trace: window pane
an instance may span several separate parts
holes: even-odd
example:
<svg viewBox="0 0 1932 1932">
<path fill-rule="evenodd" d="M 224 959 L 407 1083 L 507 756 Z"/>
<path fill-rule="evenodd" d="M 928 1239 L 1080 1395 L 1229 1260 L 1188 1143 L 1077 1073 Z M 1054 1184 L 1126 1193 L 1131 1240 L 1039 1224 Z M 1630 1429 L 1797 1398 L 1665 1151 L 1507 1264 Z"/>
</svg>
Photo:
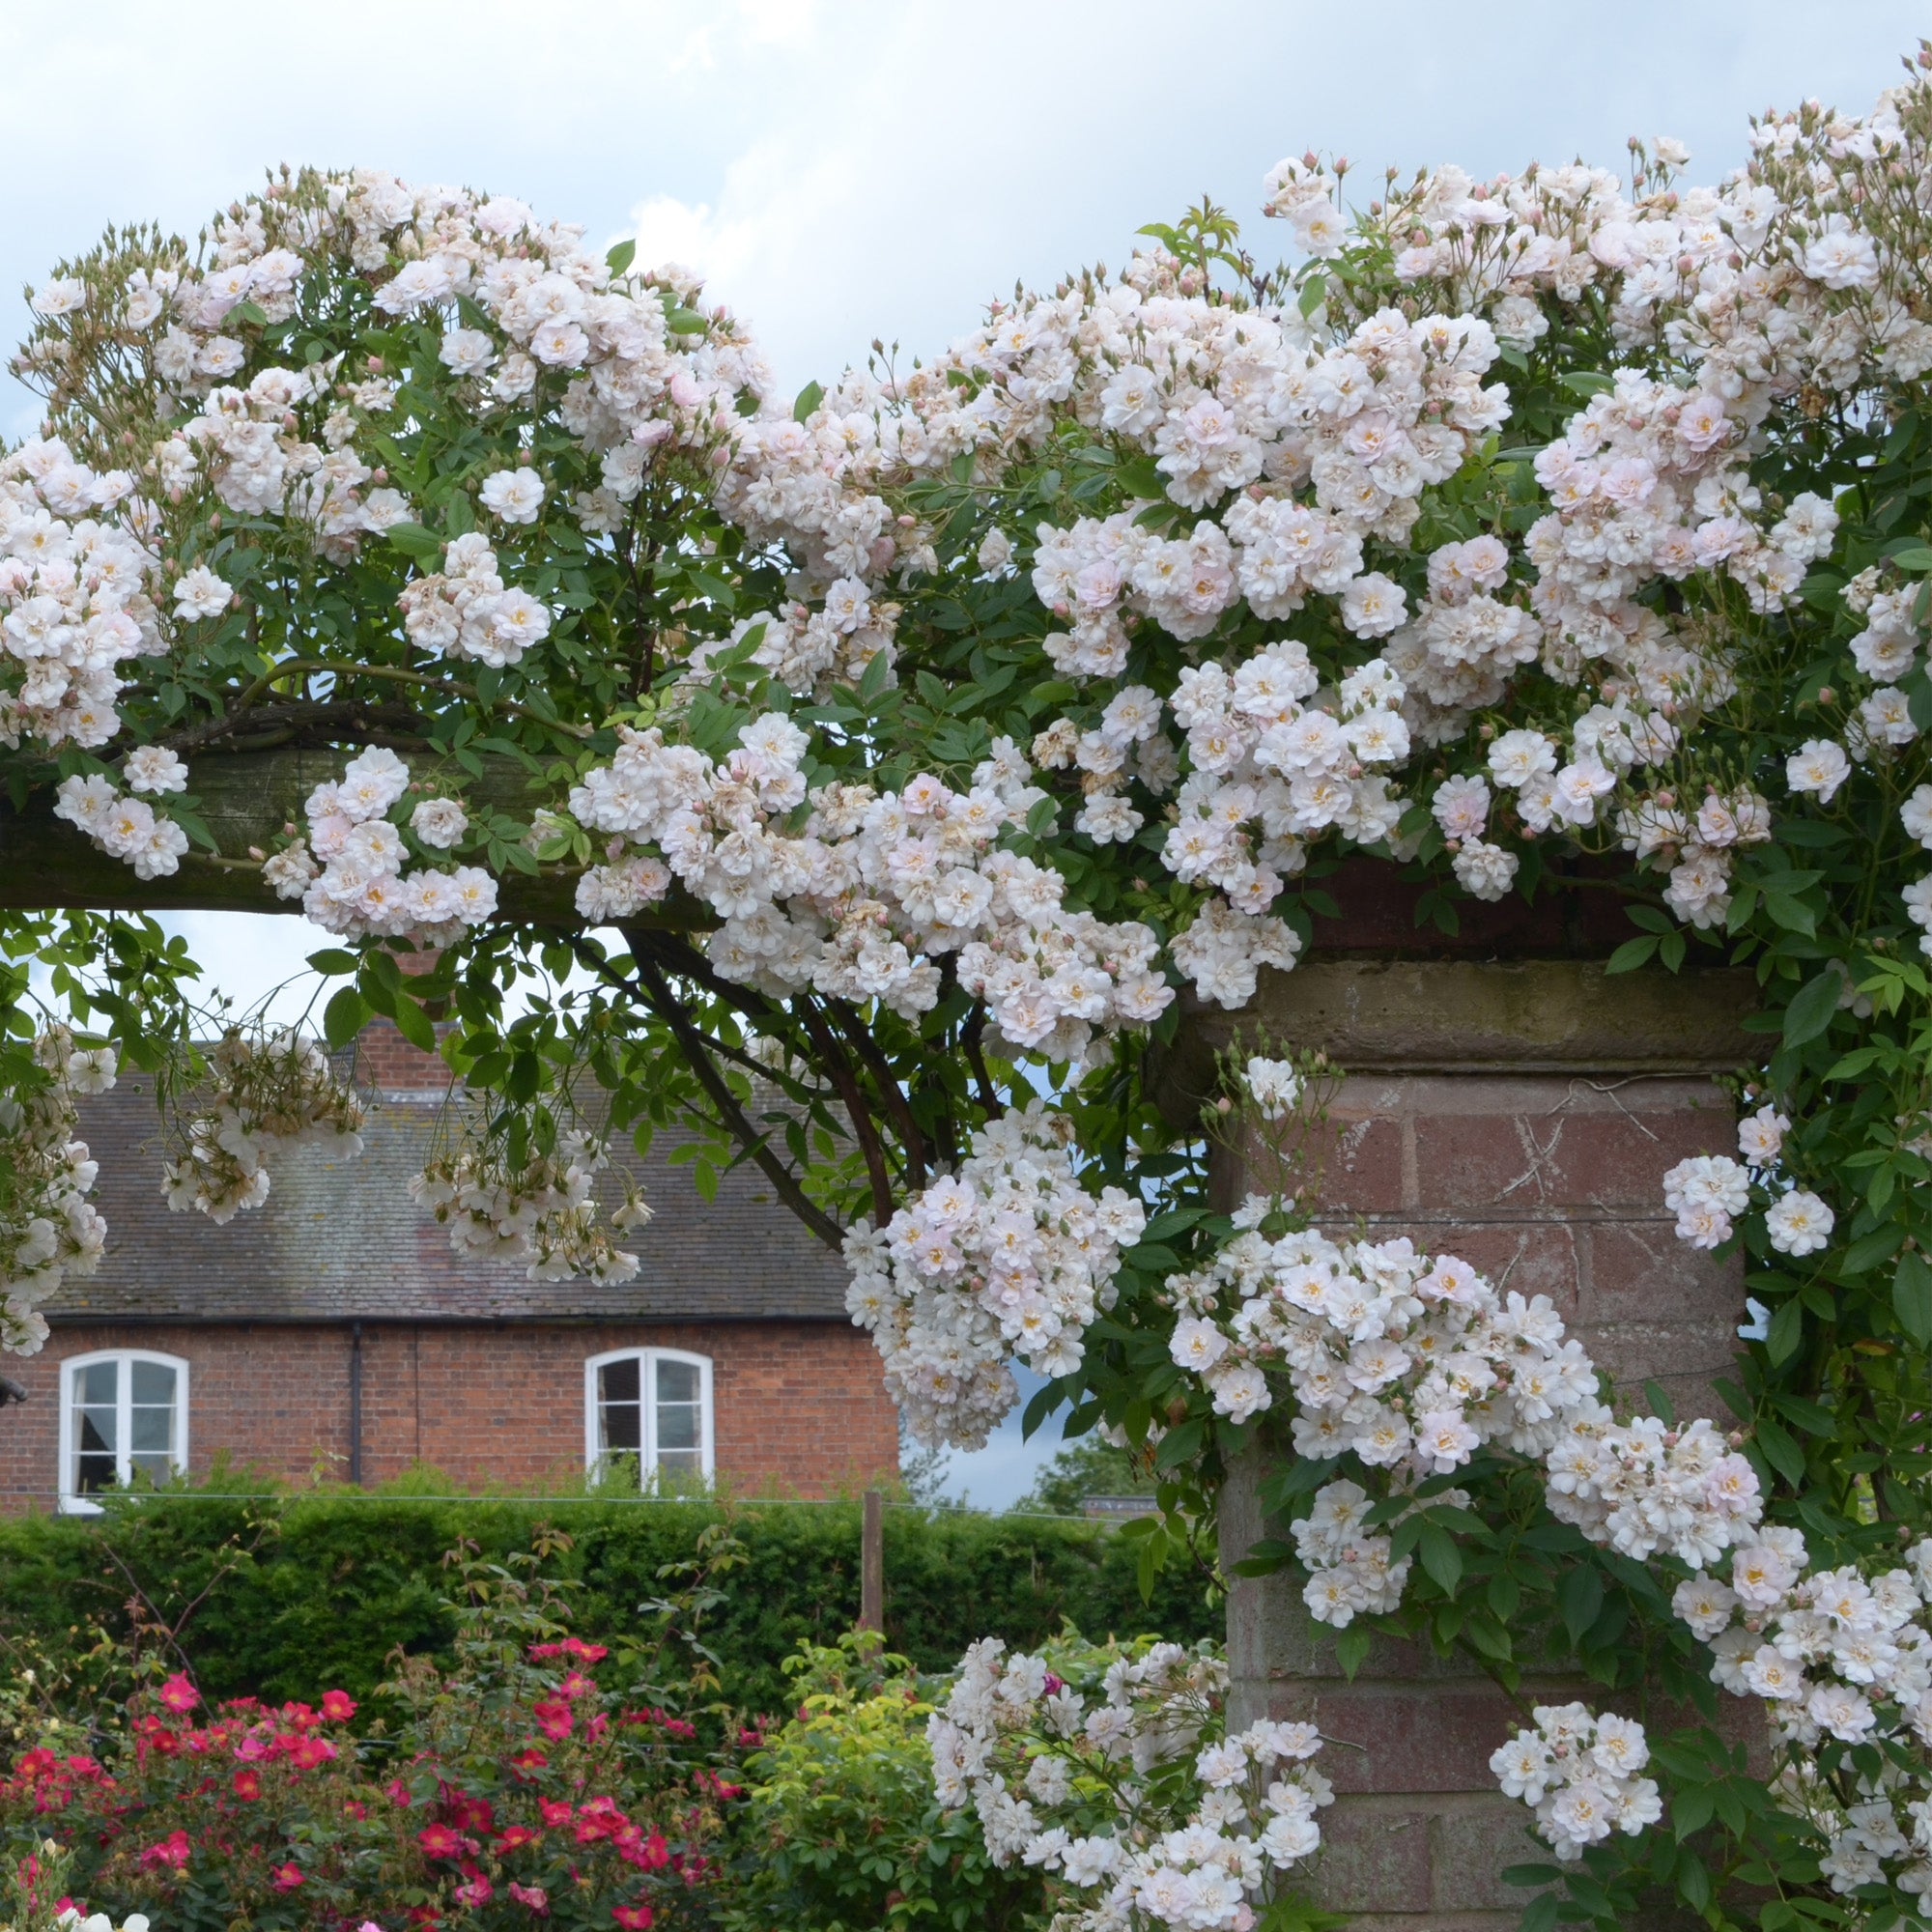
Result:
<svg viewBox="0 0 1932 1932">
<path fill-rule="evenodd" d="M 600 1406 L 600 1447 L 606 1454 L 636 1453 L 641 1449 L 641 1427 L 640 1410 L 638 1405 L 607 1405 Z"/>
<path fill-rule="evenodd" d="M 77 1408 L 75 1416 L 76 1465 L 73 1488 L 80 1493 L 98 1492 L 113 1487 L 117 1480 L 116 1436 L 116 1416 L 113 1407 Z M 91 1370 L 82 1372 L 83 1377 L 92 1374 Z"/>
<path fill-rule="evenodd" d="M 137 1457 L 159 1455 L 165 1460 L 174 1449 L 174 1428 L 175 1412 L 172 1406 L 160 1407 L 136 1406 L 130 1411 L 130 1452 Z"/>
<path fill-rule="evenodd" d="M 608 1403 L 638 1403 L 640 1397 L 639 1363 L 635 1356 L 604 1364 L 599 1371 L 599 1399 Z"/>
<path fill-rule="evenodd" d="M 656 1393 L 659 1404 L 696 1404 L 699 1397 L 699 1371 L 696 1364 L 671 1360 L 660 1359 L 656 1365 Z"/>
<path fill-rule="evenodd" d="M 669 1451 L 696 1450 L 700 1446 L 699 1408 L 696 1405 L 661 1403 L 657 1412 L 657 1446 L 661 1461 Z"/>
<path fill-rule="evenodd" d="M 131 1364 L 130 1393 L 132 1404 L 139 1406 L 173 1406 L 176 1396 L 176 1372 L 173 1367 L 153 1361 L 137 1360 Z"/>
<path fill-rule="evenodd" d="M 599 1370 L 599 1449 L 607 1456 L 640 1453 L 642 1444 L 639 1371 L 639 1361 L 634 1357 L 604 1364 Z"/>
<path fill-rule="evenodd" d="M 681 1449 L 668 1452 L 660 1451 L 657 1464 L 660 1476 L 675 1476 L 701 1477 L 701 1456 L 696 1449 Z"/>
<path fill-rule="evenodd" d="M 117 1399 L 119 1363 L 109 1360 L 90 1364 L 78 1371 L 75 1378 L 76 1399 L 82 1405 L 88 1406 L 112 1406 Z"/>
</svg>

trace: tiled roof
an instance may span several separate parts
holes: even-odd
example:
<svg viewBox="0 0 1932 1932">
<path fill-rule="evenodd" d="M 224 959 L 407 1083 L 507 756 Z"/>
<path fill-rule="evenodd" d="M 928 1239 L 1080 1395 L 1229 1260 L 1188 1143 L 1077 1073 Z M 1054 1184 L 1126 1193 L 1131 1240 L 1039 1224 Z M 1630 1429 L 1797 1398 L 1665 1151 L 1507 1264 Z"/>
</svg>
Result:
<svg viewBox="0 0 1932 1932">
<path fill-rule="evenodd" d="M 699 1199 L 687 1167 L 666 1164 L 662 1142 L 638 1169 L 656 1216 L 623 1240 L 643 1264 L 626 1285 L 530 1281 L 523 1262 L 456 1257 L 444 1230 L 410 1200 L 406 1184 L 429 1151 L 440 1096 L 408 1074 L 420 1055 L 366 1052 L 363 1076 L 379 1083 L 359 1158 L 345 1159 L 312 1147 L 273 1158 L 269 1202 L 218 1228 L 197 1211 L 170 1212 L 158 1186 L 165 1150 L 149 1082 L 126 1076 L 110 1094 L 83 1102 L 81 1130 L 101 1169 L 96 1200 L 110 1226 L 105 1256 L 94 1277 L 71 1281 L 43 1310 L 51 1321 L 536 1321 L 845 1319 L 843 1264 L 775 1201 L 763 1177 L 748 1166 L 723 1178 L 714 1204 Z"/>
</svg>

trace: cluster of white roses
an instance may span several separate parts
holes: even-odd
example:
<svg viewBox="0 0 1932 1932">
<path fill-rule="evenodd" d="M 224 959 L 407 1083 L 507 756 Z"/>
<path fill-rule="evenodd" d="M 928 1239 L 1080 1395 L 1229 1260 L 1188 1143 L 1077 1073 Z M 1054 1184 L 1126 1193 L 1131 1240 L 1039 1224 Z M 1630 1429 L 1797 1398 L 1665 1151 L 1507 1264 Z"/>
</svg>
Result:
<svg viewBox="0 0 1932 1932">
<path fill-rule="evenodd" d="M 396 385 L 381 380 L 349 385 L 338 401 L 336 384 L 343 358 L 335 355 L 298 369 L 277 366 L 260 369 L 243 387 L 217 385 L 202 396 L 200 411 L 154 447 L 151 472 L 169 502 L 179 502 L 203 481 L 224 507 L 245 517 L 290 516 L 312 526 L 318 549 L 337 562 L 354 556 L 363 533 L 381 533 L 412 516 L 407 497 L 384 481 L 386 472 L 363 460 L 353 446 L 363 414 L 387 412 Z M 216 615 L 226 607 L 228 586 L 205 566 L 197 566 L 176 587 L 178 614 L 191 619 Z M 198 388 L 182 331 L 165 336 L 155 352 L 156 373 L 189 391 Z M 302 417 L 321 413 L 320 443 L 304 435 Z"/>
<path fill-rule="evenodd" d="M 1183 670 L 1172 701 L 1193 769 L 1178 794 L 1176 815 L 1162 846 L 1163 864 L 1183 882 L 1211 884 L 1237 912 L 1260 916 L 1270 906 L 1285 881 L 1307 863 L 1303 842 L 1334 828 L 1364 844 L 1379 843 L 1396 829 L 1403 804 L 1369 768 L 1396 766 L 1408 755 L 1409 734 L 1400 713 L 1405 688 L 1383 661 L 1373 660 L 1347 678 L 1327 708 L 1303 703 L 1317 694 L 1321 681 L 1301 642 L 1286 641 L 1265 647 L 1233 672 L 1212 662 Z"/>
<path fill-rule="evenodd" d="M 304 805 L 305 831 L 265 862 L 264 877 L 282 899 L 301 899 L 303 913 L 327 930 L 346 935 L 408 936 L 430 947 L 447 944 L 495 916 L 497 882 L 481 867 L 460 866 L 446 870 L 428 864 L 405 874 L 412 854 L 403 824 L 422 851 L 444 854 L 461 841 L 469 825 L 460 802 L 443 796 L 423 796 L 401 822 L 395 810 L 412 787 L 408 764 L 388 749 L 372 748 L 348 762 L 341 780 L 326 781 L 313 788 Z"/>
<path fill-rule="evenodd" d="M 1170 1277 L 1166 1288 L 1179 1316 L 1169 1348 L 1177 1364 L 1203 1380 L 1217 1412 L 1240 1423 L 1275 1404 L 1271 1373 L 1284 1376 L 1294 1406 L 1293 1436 L 1296 1454 L 1321 1460 L 1351 1452 L 1366 1468 L 1387 1470 L 1392 1492 L 1403 1492 L 1466 1464 L 1482 1444 L 1494 1440 L 1529 1456 L 1551 1452 L 1578 1420 L 1607 1428 L 1610 1418 L 1596 1401 L 1597 1371 L 1544 1296 L 1500 1295 L 1464 1262 L 1418 1256 L 1407 1239 L 1338 1243 L 1311 1228 L 1269 1238 L 1259 1230 L 1272 1204 L 1251 1195 L 1236 1218 L 1244 1226 L 1203 1268 Z M 1353 1482 L 1326 1485 L 1294 1534 L 1310 1575 L 1305 1596 L 1317 1619 L 1341 1627 L 1361 1611 L 1395 1608 L 1407 1574 L 1406 1560 L 1392 1562 L 1390 1536 L 1363 1527 L 1372 1499 Z"/>
<path fill-rule="evenodd" d="M 86 1143 L 76 1137 L 75 1096 L 101 1093 L 115 1085 L 118 1059 L 112 1047 L 79 1047 L 67 1028 L 55 1025 L 37 1036 L 32 1053 L 44 1079 L 22 1094 L 0 1094 L 0 1349 L 27 1355 L 39 1351 L 49 1331 L 39 1307 L 58 1290 L 68 1275 L 92 1275 L 99 1263 L 107 1231 L 104 1219 L 87 1199 L 99 1173 Z"/>
<path fill-rule="evenodd" d="M 134 480 L 125 471 L 97 472 L 76 460 L 61 440 L 34 438 L 0 460 L 0 742 L 18 747 L 23 737 L 91 749 L 103 745 L 120 726 L 116 700 L 124 683 L 116 668 L 129 658 L 161 654 L 167 647 L 155 599 L 160 592 L 159 561 L 139 531 L 138 519 L 112 514 L 126 503 Z"/>
<path fill-rule="evenodd" d="M 442 571 L 417 578 L 406 585 L 399 599 L 407 633 L 414 645 L 435 656 L 476 661 L 497 668 L 519 663 L 526 650 L 548 636 L 553 619 L 544 605 L 525 591 L 507 586 L 499 573 L 497 556 L 481 534 L 470 532 L 446 545 Z M 532 474 L 521 469 L 514 476 Z"/>
<path fill-rule="evenodd" d="M 290 1028 L 259 1036 L 232 1027 L 207 1053 L 212 1080 L 184 1129 L 184 1152 L 163 1165 L 162 1190 L 169 1207 L 178 1212 L 192 1207 L 224 1225 L 239 1211 L 260 1207 L 270 1193 L 270 1158 L 299 1146 L 319 1145 L 345 1158 L 360 1154 L 364 1109 L 351 1087 L 341 1080 L 320 1044 Z"/>
<path fill-rule="evenodd" d="M 1642 1723 L 1614 1714 L 1593 1714 L 1582 1703 L 1534 1707 L 1535 1727 L 1520 1730 L 1489 1760 L 1504 1794 L 1532 1807 L 1538 1831 L 1561 1862 L 1579 1861 L 1584 1848 L 1608 1836 L 1613 1830 L 1635 1836 L 1662 1817 L 1662 1800 L 1656 1781 L 1641 1775 L 1649 1761 L 1649 1745 Z"/>
<path fill-rule="evenodd" d="M 1293 1227 L 1271 1238 L 1263 1229 L 1293 1204 L 1251 1194 L 1235 1216 L 1236 1233 L 1199 1268 L 1168 1277 L 1166 1294 L 1177 1316 L 1169 1350 L 1178 1367 L 1201 1379 L 1217 1412 L 1239 1424 L 1273 1406 L 1282 1388 L 1293 1402 L 1292 1437 L 1296 1455 L 1324 1461 L 1350 1455 L 1406 1508 L 1391 1516 L 1363 1486 L 1346 1477 L 1324 1485 L 1293 1530 L 1310 1613 L 1332 1626 L 1400 1606 L 1411 1559 L 1395 1557 L 1392 1532 L 1403 1516 L 1425 1505 L 1418 1490 L 1466 1465 L 1486 1443 L 1543 1461 L 1550 1510 L 1596 1541 L 1640 1561 L 1663 1548 L 1690 1564 L 1713 1560 L 1755 1525 L 1762 1512 L 1757 1477 L 1737 1445 L 1701 1419 L 1680 1429 L 1652 1416 L 1620 1423 L 1600 1398 L 1598 1371 L 1545 1296 L 1503 1295 L 1463 1261 L 1418 1255 L 1409 1240 L 1335 1242 L 1317 1228 Z M 1306 1095 L 1290 1063 L 1251 1057 L 1241 1070 L 1241 1089 L 1270 1140 Z"/>
<path fill-rule="evenodd" d="M 1923 1754 L 1932 1738 L 1932 1540 L 1919 1540 L 1904 1552 L 1904 1564 L 1868 1573 L 1856 1565 L 1813 1569 L 1802 1531 L 1780 1525 L 1731 1552 L 1727 1582 L 1701 1570 L 1675 1590 L 1674 1611 L 1713 1650 L 1712 1679 L 1734 1694 L 1763 1699 L 1787 1766 L 1778 1787 L 1780 1802 L 1816 1819 L 1832 1838 L 1824 1873 L 1837 1891 L 1887 1880 L 1920 1897 L 1932 1896 L 1932 1788 Z M 1893 1749 L 1879 1772 L 1848 1773 L 1858 1799 L 1847 1808 L 1816 1771 L 1820 1747 L 1874 1744 L 1904 1745 L 1913 1772 L 1901 1771 Z"/>
<path fill-rule="evenodd" d="M 723 762 L 666 740 L 661 729 L 620 731 L 624 743 L 611 765 L 592 769 L 569 796 L 578 822 L 607 837 L 606 861 L 580 881 L 578 907 L 588 917 L 622 917 L 668 891 L 672 876 L 723 919 L 705 942 L 708 957 L 724 976 L 781 999 L 809 985 L 821 993 L 915 1016 L 936 1004 L 942 983 L 934 956 L 955 953 L 960 983 L 986 999 L 1001 1043 L 1053 1060 L 1079 1060 L 1095 1031 L 1146 1025 L 1168 1006 L 1173 991 L 1151 968 L 1158 942 L 1150 927 L 1064 911 L 1065 875 L 995 843 L 1043 798 L 1017 748 L 999 739 L 963 793 L 923 773 L 895 791 L 831 782 L 809 792 L 801 767 L 810 741 L 789 718 L 773 713 L 745 725 Z M 786 829 L 800 805 L 810 805 L 802 827 Z M 628 847 L 650 842 L 664 861 Z"/>
<path fill-rule="evenodd" d="M 182 825 L 155 809 L 154 798 L 185 790 L 189 770 L 175 753 L 148 745 L 131 751 L 125 759 L 123 777 L 130 791 L 124 795 L 105 775 L 70 776 L 56 786 L 54 815 L 75 826 L 101 850 L 130 866 L 138 878 L 151 879 L 175 873 L 190 843 Z"/>
<path fill-rule="evenodd" d="M 945 1707 L 927 1721 L 937 1797 L 948 1810 L 973 1804 L 992 1861 L 1003 1867 L 1017 1861 L 1054 1873 L 1079 1901 L 1055 1920 L 1068 1932 L 1118 1932 L 1153 1923 L 1183 1932 L 1245 1932 L 1271 1897 L 1278 1875 L 1307 1861 L 1321 1843 L 1317 1811 L 1333 1801 L 1328 1779 L 1310 1763 L 1323 1742 L 1312 1724 L 1261 1721 L 1235 1735 L 1219 1735 L 1228 1673 L 1218 1656 L 1163 1642 L 1137 1652 L 1064 1640 L 1047 1657 L 1007 1653 L 1002 1640 L 988 1637 L 967 1650 Z"/>
<path fill-rule="evenodd" d="M 1675 1164 L 1663 1177 L 1664 1203 L 1676 1216 L 1677 1237 L 1699 1248 L 1713 1249 L 1732 1237 L 1736 1218 L 1749 1209 L 1753 1181 L 1769 1197 L 1764 1218 L 1769 1243 L 1777 1251 L 1799 1259 L 1826 1248 L 1836 1222 L 1832 1208 L 1817 1193 L 1792 1185 L 1780 1169 L 1781 1144 L 1791 1122 L 1772 1102 L 1765 1102 L 1739 1122 L 1738 1135 L 1742 1162 L 1723 1155 L 1692 1155 Z"/>
<path fill-rule="evenodd" d="M 622 1200 L 604 1221 L 595 1197 L 596 1176 L 611 1165 L 606 1142 L 581 1129 L 558 1135 L 554 1153 L 529 1152 L 521 1167 L 511 1168 L 499 1143 L 469 1144 L 460 1151 L 433 1158 L 410 1182 L 411 1197 L 448 1230 L 452 1251 L 463 1257 L 505 1255 L 527 1262 L 530 1280 L 557 1280 L 581 1276 L 612 1285 L 635 1278 L 640 1265 L 638 1256 L 619 1248 L 610 1234 L 642 1227 L 652 1216 L 632 1176 L 624 1175 Z"/>
<path fill-rule="evenodd" d="M 1592 1541 L 1640 1562 L 1662 1548 L 1688 1564 L 1711 1561 L 1756 1527 L 1763 1508 L 1757 1474 L 1737 1444 L 1701 1417 L 1680 1428 L 1652 1415 L 1615 1425 L 1608 1410 L 1594 1403 L 1570 1420 L 1559 1441 L 1546 1453 L 1547 1499 L 1552 1515 L 1578 1527 Z"/>
<path fill-rule="evenodd" d="M 1081 1185 L 1070 1155 L 1072 1122 L 1037 1101 L 1003 1116 L 977 1132 L 958 1173 L 936 1181 L 880 1231 L 863 1221 L 845 1239 L 845 1256 L 853 1276 L 846 1302 L 855 1322 L 870 1331 L 884 1361 L 887 1384 L 916 1437 L 977 1448 L 1017 1399 L 1007 1358 L 1017 1354 L 1041 1376 L 1057 1377 L 1078 1366 L 1086 1327 L 1114 1303 L 1120 1253 L 1139 1240 L 1147 1217 L 1140 1202 L 1110 1186 L 1095 1198 Z"/>
</svg>

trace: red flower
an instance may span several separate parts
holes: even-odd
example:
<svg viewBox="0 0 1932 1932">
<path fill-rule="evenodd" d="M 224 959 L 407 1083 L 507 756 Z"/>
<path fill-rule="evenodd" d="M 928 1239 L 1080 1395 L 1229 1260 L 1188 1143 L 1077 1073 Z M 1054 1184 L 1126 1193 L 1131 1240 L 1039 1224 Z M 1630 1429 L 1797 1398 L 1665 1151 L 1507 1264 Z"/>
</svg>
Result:
<svg viewBox="0 0 1932 1932">
<path fill-rule="evenodd" d="M 199 1692 L 185 1675 L 179 1672 L 167 1677 L 157 1694 L 159 1701 L 170 1710 L 183 1714 L 192 1711 L 202 1702 Z"/>
<path fill-rule="evenodd" d="M 385 1788 L 385 1794 L 397 1807 L 407 1807 L 412 1803 L 411 1791 L 401 1778 L 391 1780 Z"/>
<path fill-rule="evenodd" d="M 326 1720 L 335 1722 L 347 1721 L 353 1717 L 358 1705 L 340 1690 L 330 1690 L 324 1693 L 321 1703 L 321 1716 Z"/>
<path fill-rule="evenodd" d="M 569 1802 L 558 1800 L 539 1800 L 539 1811 L 547 1828 L 555 1829 L 570 1823 L 574 1815 L 574 1808 Z"/>
<path fill-rule="evenodd" d="M 513 1775 L 526 1779 L 537 1771 L 547 1767 L 549 1762 L 546 1754 L 534 1746 L 527 1746 L 509 1760 Z"/>
<path fill-rule="evenodd" d="M 558 1686 L 559 1692 L 564 1698 L 573 1699 L 587 1693 L 594 1693 L 597 1688 L 593 1680 L 574 1668 L 565 1672 Z"/>
<path fill-rule="evenodd" d="M 549 1909 L 548 1894 L 542 1886 L 525 1886 L 513 1881 L 506 1887 L 510 1896 L 538 1916 L 547 1916 Z"/>
<path fill-rule="evenodd" d="M 418 1833 L 418 1843 L 426 1855 L 432 1858 L 457 1858 L 464 1849 L 464 1841 L 460 1834 L 448 1825 L 433 1824 Z"/>
<path fill-rule="evenodd" d="M 595 1740 L 603 1737 L 609 1728 L 609 1719 L 603 1712 L 598 1712 L 591 1715 L 587 1720 L 585 1728 L 587 1738 Z"/>
<path fill-rule="evenodd" d="M 327 1740 L 313 1736 L 303 1736 L 297 1739 L 288 1753 L 291 1763 L 299 1769 L 313 1769 L 335 1758 L 338 1754 L 336 1747 Z"/>
<path fill-rule="evenodd" d="M 232 1788 L 237 1798 L 244 1801 L 253 1802 L 261 1797 L 260 1776 L 253 1770 L 245 1768 L 235 1772 L 232 1780 Z"/>
<path fill-rule="evenodd" d="M 358 1821 L 365 1819 L 367 1815 L 366 1806 L 358 1800 L 345 1800 L 344 1810 L 347 1815 Z"/>
<path fill-rule="evenodd" d="M 492 1847 L 493 1853 L 497 1856 L 538 1842 L 540 1834 L 531 1828 L 520 1825 L 513 1825 L 505 1828 Z"/>
<path fill-rule="evenodd" d="M 143 1869 L 165 1867 L 179 1870 L 185 1867 L 190 1858 L 190 1846 L 185 1831 L 176 1829 L 162 1841 L 142 1850 L 139 1862 Z"/>
<path fill-rule="evenodd" d="M 590 1643 L 575 1637 L 565 1639 L 561 1648 L 577 1657 L 583 1662 L 593 1664 L 608 1656 L 608 1647 L 601 1644 Z"/>
<path fill-rule="evenodd" d="M 272 1887 L 279 1891 L 291 1891 L 298 1888 L 304 1881 L 303 1874 L 294 1862 L 286 1862 L 272 1869 Z"/>
<path fill-rule="evenodd" d="M 554 1740 L 563 1739 L 571 1733 L 574 1725 L 574 1718 L 568 1704 L 560 1699 L 542 1699 L 533 1704 L 532 1714 L 539 1729 L 547 1736 Z"/>
<path fill-rule="evenodd" d="M 633 1906 L 621 1906 L 612 1908 L 612 1916 L 617 1924 L 628 1932 L 645 1932 L 653 1923 L 653 1911 L 646 1903 Z"/>
<path fill-rule="evenodd" d="M 461 1830 L 486 1833 L 494 1828 L 494 1808 L 487 1800 L 460 1795 L 451 1796 L 445 1791 L 450 1821 Z"/>
<path fill-rule="evenodd" d="M 304 1702 L 288 1702 L 281 1707 L 280 1716 L 295 1730 L 303 1731 L 312 1729 L 322 1720 L 317 1712 Z"/>
</svg>

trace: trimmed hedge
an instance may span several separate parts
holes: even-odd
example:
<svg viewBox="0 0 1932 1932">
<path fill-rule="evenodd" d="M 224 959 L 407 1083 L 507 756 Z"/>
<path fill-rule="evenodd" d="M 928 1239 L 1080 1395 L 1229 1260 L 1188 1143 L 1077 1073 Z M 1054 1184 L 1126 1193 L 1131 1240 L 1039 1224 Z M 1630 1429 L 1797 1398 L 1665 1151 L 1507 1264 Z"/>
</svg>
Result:
<svg viewBox="0 0 1932 1932">
<path fill-rule="evenodd" d="M 443 1651 L 453 1629 L 441 1606 L 441 1555 L 466 1537 L 488 1558 L 526 1548 L 540 1522 L 567 1530 L 573 1547 L 546 1568 L 577 1580 L 575 1629 L 590 1639 L 636 1627 L 638 1606 L 666 1592 L 659 1570 L 692 1555 L 699 1531 L 725 1512 L 710 1501 L 649 1502 L 564 1494 L 549 1500 L 427 1499 L 401 1487 L 361 1498 L 322 1492 L 231 1500 L 185 1491 L 113 1502 L 99 1519 L 29 1516 L 0 1521 L 0 1634 L 62 1646 L 74 1629 L 94 1623 L 126 1634 L 136 1590 L 172 1626 L 191 1605 L 179 1642 L 208 1695 L 299 1699 L 335 1686 L 362 1698 L 384 1678 L 390 1650 Z M 1134 1547 L 1101 1524 L 889 1509 L 885 1526 L 887 1643 L 929 1671 L 950 1667 L 974 1638 L 991 1634 L 1029 1646 L 1069 1621 L 1093 1637 L 1151 1632 L 1182 1642 L 1221 1632 L 1223 1617 L 1197 1576 L 1166 1571 L 1146 1603 L 1137 1585 Z M 804 1638 L 830 1644 L 856 1620 L 859 1599 L 859 1504 L 739 1503 L 728 1510 L 750 1560 L 727 1577 L 727 1601 L 707 1614 L 703 1638 L 722 1660 L 724 1695 L 743 1709 L 782 1713 L 789 1707 L 780 1662 Z"/>
</svg>

